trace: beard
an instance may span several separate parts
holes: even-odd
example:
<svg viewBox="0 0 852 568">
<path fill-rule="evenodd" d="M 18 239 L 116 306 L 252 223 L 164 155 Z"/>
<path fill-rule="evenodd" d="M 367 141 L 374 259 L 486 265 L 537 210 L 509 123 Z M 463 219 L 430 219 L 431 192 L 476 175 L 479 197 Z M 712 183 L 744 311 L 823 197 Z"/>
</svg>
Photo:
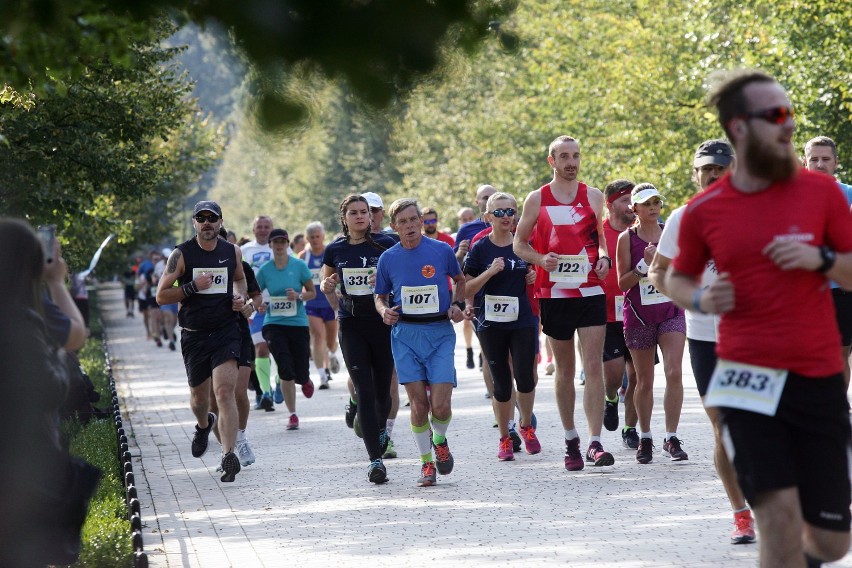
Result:
<svg viewBox="0 0 852 568">
<path fill-rule="evenodd" d="M 437 232 L 437 225 L 426 225 L 424 231 L 425 233 L 430 235 L 438 233 Z"/>
<path fill-rule="evenodd" d="M 746 142 L 746 154 L 744 160 L 744 166 L 751 175 L 774 182 L 787 180 L 793 177 L 798 170 L 799 164 L 792 144 L 781 156 L 774 152 L 772 147 L 766 144 L 750 130 Z"/>
</svg>

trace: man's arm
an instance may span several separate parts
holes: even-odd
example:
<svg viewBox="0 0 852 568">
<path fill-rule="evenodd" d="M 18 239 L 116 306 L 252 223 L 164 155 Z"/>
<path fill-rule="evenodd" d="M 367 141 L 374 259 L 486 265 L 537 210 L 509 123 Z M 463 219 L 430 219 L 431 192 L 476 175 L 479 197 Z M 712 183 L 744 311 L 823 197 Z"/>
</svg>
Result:
<svg viewBox="0 0 852 568">
<path fill-rule="evenodd" d="M 666 285 L 665 278 L 666 274 L 671 263 L 671 259 L 661 254 L 658 249 L 650 266 L 648 276 L 655 288 L 665 295 L 670 297 L 665 286 Z"/>
<path fill-rule="evenodd" d="M 466 283 L 464 275 L 460 272 L 453 277 L 452 277 L 455 284 L 452 299 L 453 302 L 448 312 L 448 317 L 454 322 L 459 322 L 465 319 L 470 319 L 465 309 L 459 307 L 455 302 L 465 303 Z"/>
<path fill-rule="evenodd" d="M 673 300 L 675 304 L 685 309 L 705 313 L 715 314 L 729 312 L 735 308 L 735 291 L 729 273 L 720 273 L 716 281 L 705 289 L 701 289 L 698 277 L 679 272 L 671 265 L 666 274 L 664 285 L 667 291 L 667 296 Z"/>
<path fill-rule="evenodd" d="M 375 306 L 377 311 L 382 318 L 383 322 L 388 325 L 394 325 L 399 319 L 400 315 L 397 310 L 401 307 L 400 306 L 390 307 L 388 303 L 388 294 L 376 294 L 374 297 Z"/>
<path fill-rule="evenodd" d="M 538 265 L 544 267 L 547 271 L 549 257 L 553 256 L 551 271 L 555 269 L 557 261 L 555 254 L 551 253 L 540 254 L 528 243 L 540 213 L 541 197 L 539 190 L 535 190 L 529 194 L 525 200 L 520 220 L 516 230 L 513 242 L 513 249 L 516 255 L 528 263 Z"/>
<path fill-rule="evenodd" d="M 157 303 L 161 305 L 172 304 L 176 303 L 187 297 L 182 288 L 178 287 L 174 287 L 174 283 L 183 275 L 185 268 L 181 250 L 176 247 L 170 255 L 167 264 L 166 269 L 158 284 L 156 295 Z"/>
</svg>

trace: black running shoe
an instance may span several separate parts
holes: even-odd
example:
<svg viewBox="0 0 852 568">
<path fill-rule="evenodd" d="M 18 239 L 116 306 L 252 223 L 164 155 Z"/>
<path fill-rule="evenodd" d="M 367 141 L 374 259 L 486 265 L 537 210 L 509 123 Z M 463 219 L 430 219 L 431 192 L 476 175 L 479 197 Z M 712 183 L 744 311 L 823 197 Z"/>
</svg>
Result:
<svg viewBox="0 0 852 568">
<path fill-rule="evenodd" d="M 350 401 L 350 404 L 346 405 L 345 410 L 345 419 L 346 425 L 350 428 L 354 428 L 354 423 L 357 412 L 357 404 Z"/>
<path fill-rule="evenodd" d="M 619 404 L 618 398 L 616 397 L 615 401 L 612 401 L 605 399 L 605 408 L 603 424 L 607 431 L 614 431 L 618 428 L 619 424 L 618 404 Z"/>
<path fill-rule="evenodd" d="M 454 459 L 448 447 L 447 440 L 439 444 L 434 444 L 436 461 L 435 463 L 438 473 L 442 475 L 446 475 L 452 472 L 454 464 Z"/>
<path fill-rule="evenodd" d="M 372 461 L 368 468 L 368 480 L 373 483 L 379 484 L 387 482 L 387 475 L 385 466 L 383 464 L 381 459 L 377 459 Z"/>
<path fill-rule="evenodd" d="M 628 427 L 622 430 L 622 439 L 624 447 L 630 449 L 638 449 L 639 443 L 639 435 L 634 427 Z"/>
<path fill-rule="evenodd" d="M 191 450 L 193 457 L 200 458 L 205 454 L 208 448 L 208 441 L 210 433 L 212 430 L 217 418 L 216 414 L 209 412 L 208 415 L 208 427 L 203 429 L 196 424 L 195 431 L 191 445 Z"/>
<path fill-rule="evenodd" d="M 514 428 L 509 430 L 509 437 L 511 438 L 513 446 L 513 451 L 516 453 L 521 451 L 522 445 L 522 440 L 520 436 Z"/>
<path fill-rule="evenodd" d="M 220 479 L 223 482 L 234 482 L 236 474 L 240 472 L 241 468 L 240 460 L 234 452 L 229 452 L 223 455 L 221 463 L 222 475 Z"/>
<path fill-rule="evenodd" d="M 653 458 L 653 443 L 651 438 L 640 438 L 639 445 L 636 456 L 637 462 L 641 464 L 647 464 L 651 462 Z"/>
<path fill-rule="evenodd" d="M 466 362 L 466 366 L 468 369 L 472 369 L 475 367 L 473 353 L 473 349 L 468 347 L 467 352 Z"/>
</svg>

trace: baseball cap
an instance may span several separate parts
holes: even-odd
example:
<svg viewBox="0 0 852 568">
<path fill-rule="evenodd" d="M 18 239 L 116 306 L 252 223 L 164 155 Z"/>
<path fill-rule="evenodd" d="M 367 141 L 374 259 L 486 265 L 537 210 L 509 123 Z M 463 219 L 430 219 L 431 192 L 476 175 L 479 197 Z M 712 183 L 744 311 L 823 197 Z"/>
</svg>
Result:
<svg viewBox="0 0 852 568">
<path fill-rule="evenodd" d="M 698 168 L 705 165 L 713 164 L 725 167 L 730 165 L 734 157 L 734 153 L 733 149 L 729 143 L 720 139 L 714 139 L 705 141 L 699 145 L 694 157 L 693 167 Z"/>
<path fill-rule="evenodd" d="M 658 197 L 662 200 L 663 199 L 657 188 L 650 184 L 644 183 L 636 186 L 631 193 L 631 205 L 643 203 L 654 197 Z"/>
<path fill-rule="evenodd" d="M 367 201 L 369 207 L 374 208 L 379 208 L 383 209 L 383 202 L 380 196 L 373 192 L 368 192 L 361 194 Z"/>
<path fill-rule="evenodd" d="M 194 206 L 193 215 L 194 216 L 203 211 L 208 211 L 222 217 L 221 209 L 217 203 L 213 201 L 200 201 Z"/>
<path fill-rule="evenodd" d="M 283 229 L 277 228 L 270 232 L 268 240 L 271 241 L 277 238 L 283 238 L 289 240 L 289 236 L 287 231 Z"/>
</svg>

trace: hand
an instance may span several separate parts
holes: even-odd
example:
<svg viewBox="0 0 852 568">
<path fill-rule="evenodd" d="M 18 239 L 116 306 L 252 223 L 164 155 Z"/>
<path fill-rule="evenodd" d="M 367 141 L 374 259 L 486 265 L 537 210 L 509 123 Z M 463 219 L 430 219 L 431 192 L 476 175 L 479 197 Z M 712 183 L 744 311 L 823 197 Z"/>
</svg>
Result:
<svg viewBox="0 0 852 568">
<path fill-rule="evenodd" d="M 492 262 L 488 270 L 495 274 L 504 270 L 505 266 L 505 262 L 503 257 L 496 257 Z"/>
<path fill-rule="evenodd" d="M 816 271 L 822 264 L 822 259 L 818 248 L 798 241 L 790 241 L 775 239 L 764 248 L 762 252 L 772 260 L 777 266 L 783 270 L 789 270 L 800 269 L 812 271 Z"/>
<path fill-rule="evenodd" d="M 201 275 L 194 279 L 194 282 L 197 287 L 199 291 L 208 289 L 212 287 L 213 283 L 213 277 L 212 273 L 207 272 L 203 272 Z"/>
<path fill-rule="evenodd" d="M 526 285 L 532 285 L 535 283 L 536 279 L 536 272 L 535 270 L 531 265 L 525 276 L 525 281 Z"/>
<path fill-rule="evenodd" d="M 336 289 L 339 279 L 338 274 L 335 272 L 328 277 L 323 280 L 320 287 L 322 292 L 325 294 L 329 294 L 333 293 Z"/>
<path fill-rule="evenodd" d="M 735 306 L 735 293 L 733 285 L 730 279 L 730 274 L 726 272 L 720 274 L 718 277 L 702 294 L 700 302 L 700 308 L 707 313 L 725 313 L 733 310 Z"/>
<path fill-rule="evenodd" d="M 644 249 L 644 259 L 646 264 L 650 266 L 653 260 L 657 249 L 656 245 L 650 244 Z"/>
<path fill-rule="evenodd" d="M 241 311 L 245 304 L 245 300 L 241 295 L 237 294 L 233 294 L 232 307 L 233 311 Z"/>
<path fill-rule="evenodd" d="M 465 309 L 464 312 L 464 319 L 468 320 L 472 320 L 475 319 L 475 308 L 472 304 L 467 304 Z"/>
<path fill-rule="evenodd" d="M 288 300 L 293 301 L 299 300 L 298 299 L 298 295 L 296 291 L 295 290 L 291 288 L 287 288 L 286 291 L 286 296 Z"/>
<path fill-rule="evenodd" d="M 466 319 L 464 311 L 454 304 L 453 303 L 447 313 L 449 319 L 455 323 L 461 322 L 462 320 Z"/>
<path fill-rule="evenodd" d="M 257 312 L 260 314 L 265 314 L 267 310 L 267 302 L 261 302 L 257 307 Z"/>
<path fill-rule="evenodd" d="M 401 305 L 390 307 L 385 307 L 382 312 L 382 319 L 385 324 L 390 325 L 394 325 L 399 319 L 401 315 L 397 311 L 401 309 Z"/>
<path fill-rule="evenodd" d="M 254 311 L 254 309 L 253 304 L 249 303 L 247 303 L 239 310 L 243 316 L 247 319 L 251 316 Z"/>
<path fill-rule="evenodd" d="M 462 255 L 462 256 L 466 255 L 469 249 L 470 244 L 470 240 L 469 239 L 465 239 L 460 242 L 458 247 L 457 254 L 458 255 Z"/>
<path fill-rule="evenodd" d="M 64 283 L 68 272 L 67 265 L 61 255 L 61 248 L 58 240 L 54 240 L 53 261 L 44 263 L 43 278 L 48 283 Z"/>
<path fill-rule="evenodd" d="M 610 269 L 610 262 L 607 260 L 599 258 L 596 263 L 594 269 L 596 274 L 600 280 L 605 280 L 608 273 Z"/>
<path fill-rule="evenodd" d="M 555 252 L 550 252 L 542 256 L 541 262 L 541 266 L 548 272 L 552 272 L 557 269 L 558 263 L 558 256 Z"/>
</svg>

